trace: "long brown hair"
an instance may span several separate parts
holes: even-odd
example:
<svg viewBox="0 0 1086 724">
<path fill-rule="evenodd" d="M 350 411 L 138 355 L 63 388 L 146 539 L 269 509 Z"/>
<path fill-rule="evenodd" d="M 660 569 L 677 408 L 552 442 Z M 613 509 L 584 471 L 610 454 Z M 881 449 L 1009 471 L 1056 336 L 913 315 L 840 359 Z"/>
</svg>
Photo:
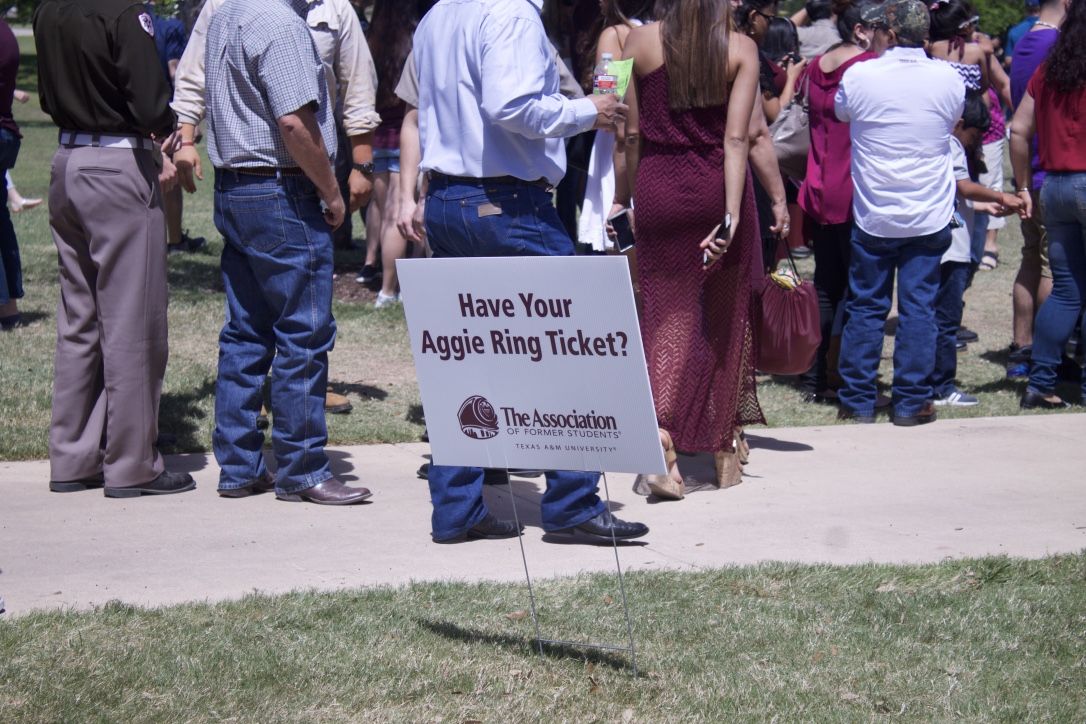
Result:
<svg viewBox="0 0 1086 724">
<path fill-rule="evenodd" d="M 394 91 L 404 67 L 406 59 L 412 48 L 413 34 L 421 18 L 433 3 L 425 0 L 376 0 L 367 39 L 374 62 L 378 80 L 375 106 L 379 111 L 396 107 L 401 103 Z"/>
<path fill-rule="evenodd" d="M 728 47 L 728 34 L 731 27 L 731 3 L 727 0 L 659 0 L 655 11 L 659 19 L 664 58 L 669 80 L 669 108 L 678 111 L 722 105 L 727 97 Z"/>
</svg>

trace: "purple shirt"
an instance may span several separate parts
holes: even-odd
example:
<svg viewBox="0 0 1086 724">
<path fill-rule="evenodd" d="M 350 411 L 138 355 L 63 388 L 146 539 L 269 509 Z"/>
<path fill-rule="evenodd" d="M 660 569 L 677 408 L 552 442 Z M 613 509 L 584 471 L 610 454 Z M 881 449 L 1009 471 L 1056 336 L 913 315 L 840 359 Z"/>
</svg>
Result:
<svg viewBox="0 0 1086 724">
<path fill-rule="evenodd" d="M 1011 85 L 1011 94 L 1015 109 L 1019 106 L 1027 88 L 1029 82 L 1037 68 L 1044 62 L 1059 36 L 1058 31 L 1050 28 L 1040 28 L 1027 33 L 1016 43 L 1009 74 Z M 1033 172 L 1033 190 L 1040 190 L 1044 177 L 1037 152 L 1036 138 L 1034 139 L 1032 164 Z"/>
<path fill-rule="evenodd" d="M 799 193 L 798 204 L 815 222 L 824 225 L 845 223 L 852 219 L 853 185 L 851 175 L 851 142 L 849 124 L 838 120 L 835 114 L 834 101 L 837 90 L 845 71 L 857 63 L 875 58 L 874 53 L 864 52 L 848 60 L 831 73 L 824 73 L 820 67 L 821 56 L 812 59 L 805 73 L 808 79 L 809 119 L 811 140 L 807 173 Z M 802 78 L 797 84 L 797 89 L 802 87 Z"/>
</svg>

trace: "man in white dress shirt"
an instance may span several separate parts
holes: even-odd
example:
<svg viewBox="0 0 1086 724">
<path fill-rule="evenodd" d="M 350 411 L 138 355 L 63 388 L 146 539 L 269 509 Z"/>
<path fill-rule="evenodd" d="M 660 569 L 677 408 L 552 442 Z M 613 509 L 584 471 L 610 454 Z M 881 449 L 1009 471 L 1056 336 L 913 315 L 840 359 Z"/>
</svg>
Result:
<svg viewBox="0 0 1086 724">
<path fill-rule="evenodd" d="M 850 285 L 839 365 L 844 386 L 839 392 L 842 416 L 862 422 L 874 422 L 878 372 L 886 319 L 891 308 L 895 275 L 898 283 L 898 322 L 895 339 L 892 397 L 894 424 L 907 427 L 935 420 L 930 379 L 935 359 L 936 327 L 933 308 L 940 278 L 940 258 L 950 244 L 956 191 L 949 137 L 964 108 L 965 83 L 950 64 L 926 57 L 924 46 L 930 23 L 927 7 L 919 0 L 887 0 L 867 6 L 861 16 L 873 33 L 872 49 L 881 57 L 852 67 L 845 72 L 834 102 L 837 118 L 850 123 L 852 145 L 851 168 L 855 190 Z"/>
<path fill-rule="evenodd" d="M 595 127 L 612 129 L 623 120 L 626 108 L 613 94 L 570 100 L 559 93 L 559 75 L 540 17 L 543 0 L 441 0 L 422 20 L 413 39 L 419 78 L 418 124 L 422 151 L 421 170 L 430 174 L 425 210 L 426 231 L 435 257 L 571 255 L 574 249 L 552 203 L 551 190 L 565 174 L 565 153 L 562 139 Z M 433 505 L 432 536 L 437 542 L 455 542 L 471 538 L 506 538 L 521 534 L 517 525 L 491 516 L 482 500 L 483 469 L 430 465 L 429 483 Z M 570 531 L 601 539 L 631 539 L 647 534 L 646 525 L 614 519 L 597 495 L 598 473 L 549 471 L 542 501 L 542 525 L 547 532 Z"/>
</svg>

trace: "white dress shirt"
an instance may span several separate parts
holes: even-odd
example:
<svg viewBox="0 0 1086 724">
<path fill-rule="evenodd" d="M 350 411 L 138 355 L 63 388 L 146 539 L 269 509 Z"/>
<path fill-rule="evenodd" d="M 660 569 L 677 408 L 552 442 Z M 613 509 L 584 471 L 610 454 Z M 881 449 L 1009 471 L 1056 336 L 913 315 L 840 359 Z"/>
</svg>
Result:
<svg viewBox="0 0 1086 724">
<path fill-rule="evenodd" d="M 886 238 L 902 238 L 932 234 L 948 226 L 954 212 L 956 191 L 950 144 L 951 133 L 964 108 L 965 87 L 960 75 L 947 63 L 927 58 L 922 48 L 892 48 L 879 58 L 851 66 L 844 74 L 835 99 L 835 112 L 840 121 L 849 122 L 852 145 L 851 170 L 854 187 L 853 213 L 857 227 L 871 235 Z"/>
<path fill-rule="evenodd" d="M 422 150 L 421 170 L 477 178 L 509 175 L 529 181 L 543 178 L 556 185 L 565 173 L 565 148 L 561 139 L 591 129 L 598 113 L 590 99 L 569 100 L 559 93 L 559 72 L 539 15 L 541 0 L 442 0 L 425 15 L 414 36 L 414 49 L 419 76 L 419 125 Z"/>
<path fill-rule="evenodd" d="M 370 52 L 355 11 L 348 0 L 309 0 L 306 21 L 328 80 L 328 95 L 337 119 L 341 119 L 347 137 L 360 135 L 375 129 L 381 123 L 375 107 L 376 72 Z M 227 0 L 207 0 L 198 17 L 176 72 L 174 97 L 171 106 L 181 122 L 197 125 L 205 115 L 205 54 L 207 29 L 211 18 Z"/>
</svg>

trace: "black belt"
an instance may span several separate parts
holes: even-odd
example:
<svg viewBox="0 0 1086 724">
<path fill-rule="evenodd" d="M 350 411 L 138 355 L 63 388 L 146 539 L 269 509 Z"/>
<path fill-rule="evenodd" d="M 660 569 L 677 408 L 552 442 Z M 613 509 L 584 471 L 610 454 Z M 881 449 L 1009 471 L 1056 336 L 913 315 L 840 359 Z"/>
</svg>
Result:
<svg viewBox="0 0 1086 724">
<path fill-rule="evenodd" d="M 529 181 L 508 175 L 482 178 L 450 175 L 431 170 L 430 175 L 432 179 L 449 183 L 461 183 L 486 186 L 491 185 L 527 185 L 536 186 L 548 190 L 553 188 L 550 182 L 544 178 Z"/>
<path fill-rule="evenodd" d="M 245 174 L 266 177 L 291 176 L 305 176 L 304 171 L 298 167 L 241 167 L 243 168 L 223 169 L 238 174 Z"/>
</svg>

